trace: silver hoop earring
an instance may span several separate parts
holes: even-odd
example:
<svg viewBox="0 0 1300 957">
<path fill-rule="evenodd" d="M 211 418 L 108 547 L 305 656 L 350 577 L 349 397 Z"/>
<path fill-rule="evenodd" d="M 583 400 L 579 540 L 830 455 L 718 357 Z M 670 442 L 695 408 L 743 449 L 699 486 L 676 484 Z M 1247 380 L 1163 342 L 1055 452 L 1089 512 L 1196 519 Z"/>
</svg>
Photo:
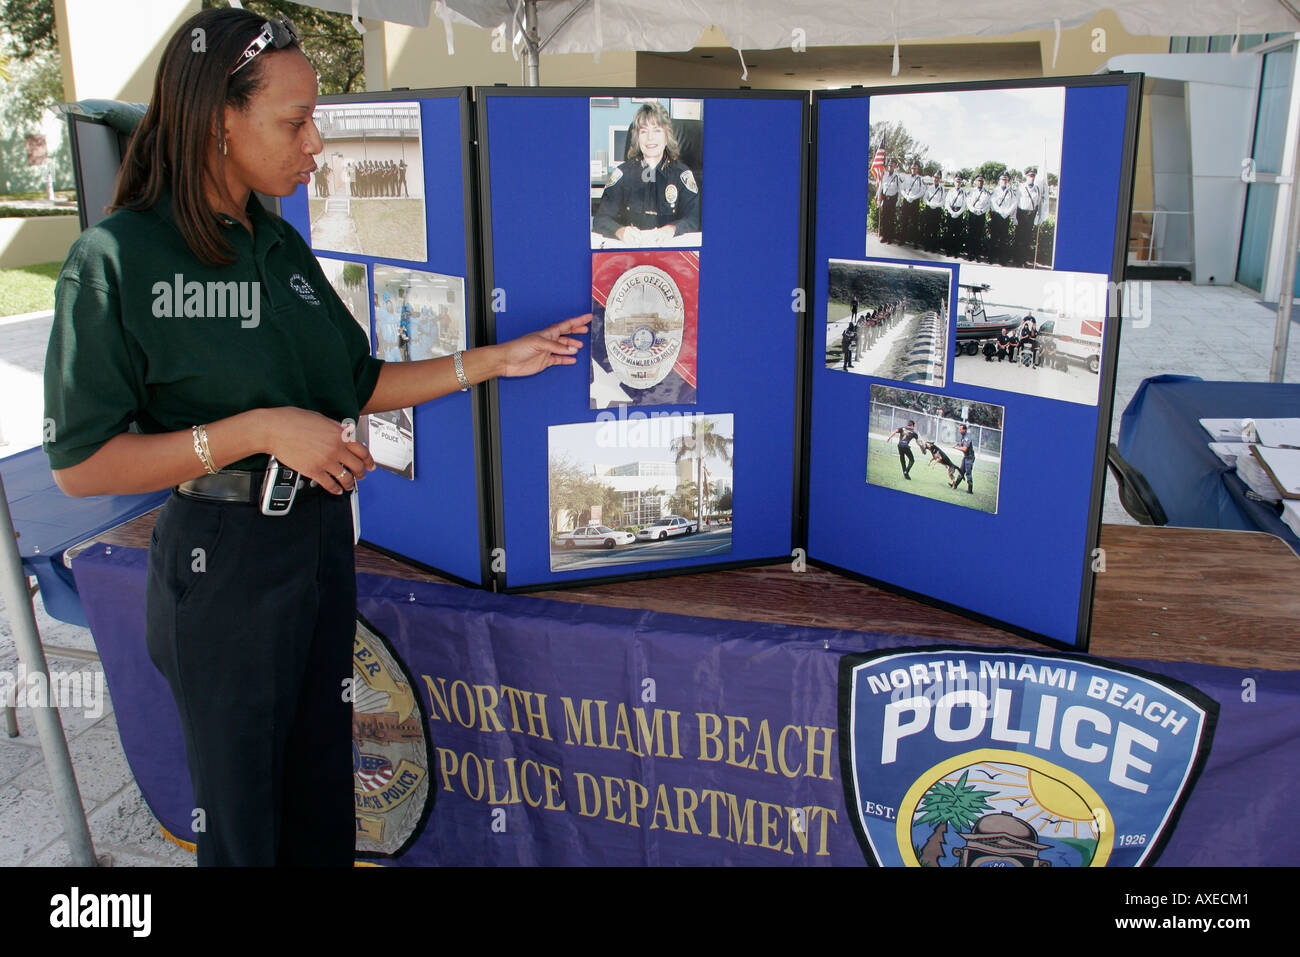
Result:
<svg viewBox="0 0 1300 957">
<path fill-rule="evenodd" d="M 224 139 L 219 142 L 219 150 L 223 156 L 228 155 L 228 147 L 227 143 Z"/>
</svg>

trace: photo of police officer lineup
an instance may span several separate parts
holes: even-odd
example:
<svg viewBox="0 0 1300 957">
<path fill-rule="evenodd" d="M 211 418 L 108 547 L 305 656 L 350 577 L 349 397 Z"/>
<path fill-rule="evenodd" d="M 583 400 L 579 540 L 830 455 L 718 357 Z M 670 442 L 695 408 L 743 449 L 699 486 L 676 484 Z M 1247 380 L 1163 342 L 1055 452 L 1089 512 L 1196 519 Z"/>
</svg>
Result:
<svg viewBox="0 0 1300 957">
<path fill-rule="evenodd" d="M 960 268 L 953 382 L 1095 406 L 1098 400 L 1109 287 L 1106 275 L 1076 272 L 1012 269 L 981 264 L 965 264 Z"/>
<path fill-rule="evenodd" d="M 411 361 L 442 357 L 466 348 L 466 328 L 464 280 L 458 277 L 388 265 L 374 265 L 375 356 L 386 361 Z"/>
<path fill-rule="evenodd" d="M 873 384 L 870 397 L 866 483 L 994 514 L 998 512 L 1005 407 L 961 398 Z"/>
<path fill-rule="evenodd" d="M 945 384 L 949 307 L 953 270 L 949 267 L 830 259 L 828 263 L 828 281 L 825 350 L 825 367 L 853 373 L 941 387 Z"/>
<path fill-rule="evenodd" d="M 1064 87 L 914 93 L 871 97 L 868 172 L 869 205 L 866 244 L 866 256 L 990 263 L 1007 267 L 1051 269 L 1054 263 L 1064 118 Z"/>
<path fill-rule="evenodd" d="M 311 247 L 339 252 L 422 262 L 427 258 L 421 119 L 417 103 L 351 103 L 318 105 L 314 117 L 323 142 L 323 151 L 314 157 L 317 167 L 308 190 Z"/>
<path fill-rule="evenodd" d="M 702 246 L 701 185 L 703 178 L 702 137 L 702 100 L 679 98 L 595 97 L 590 100 L 590 183 L 591 249 Z"/>
</svg>

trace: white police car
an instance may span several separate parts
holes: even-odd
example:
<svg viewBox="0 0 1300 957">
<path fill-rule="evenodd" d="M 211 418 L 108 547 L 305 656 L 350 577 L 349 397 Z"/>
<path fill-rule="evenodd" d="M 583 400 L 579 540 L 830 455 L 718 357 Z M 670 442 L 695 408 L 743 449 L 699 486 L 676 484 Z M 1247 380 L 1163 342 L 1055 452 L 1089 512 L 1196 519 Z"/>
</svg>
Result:
<svg viewBox="0 0 1300 957">
<path fill-rule="evenodd" d="M 658 541 L 681 535 L 690 535 L 698 529 L 696 523 L 680 516 L 669 516 L 660 519 L 636 533 L 636 541 Z"/>
<path fill-rule="evenodd" d="M 637 540 L 631 533 L 612 529 L 602 525 L 590 525 L 556 536 L 555 543 L 566 548 L 583 547 L 612 549 L 617 545 L 631 544 Z"/>
</svg>

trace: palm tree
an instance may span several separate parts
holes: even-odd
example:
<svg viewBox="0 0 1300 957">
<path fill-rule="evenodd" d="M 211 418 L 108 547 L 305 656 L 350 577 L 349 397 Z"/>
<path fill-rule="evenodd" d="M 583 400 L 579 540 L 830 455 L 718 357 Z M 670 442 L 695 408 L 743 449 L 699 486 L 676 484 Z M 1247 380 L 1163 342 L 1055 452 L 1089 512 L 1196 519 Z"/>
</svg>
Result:
<svg viewBox="0 0 1300 957">
<path fill-rule="evenodd" d="M 968 770 L 965 770 L 955 785 L 938 781 L 927 790 L 918 805 L 917 812 L 924 812 L 918 823 L 932 823 L 936 826 L 917 857 L 922 867 L 937 867 L 943 854 L 945 833 L 950 825 L 958 829 L 969 829 L 980 816 L 979 812 L 993 809 L 984 798 L 995 792 L 976 790 L 973 785 L 967 785 Z"/>
<path fill-rule="evenodd" d="M 688 515 L 697 498 L 696 485 L 692 480 L 686 480 L 678 485 L 674 494 L 670 499 L 669 504 L 670 514 Z"/>
<path fill-rule="evenodd" d="M 652 500 L 656 502 L 657 507 L 656 512 L 662 512 L 662 499 L 665 493 L 656 483 L 640 495 L 638 499 L 638 512 L 635 522 L 628 524 L 634 524 L 639 526 L 648 523 L 641 520 L 645 513 L 645 507 L 644 503 L 648 500 Z"/>
<path fill-rule="evenodd" d="M 713 420 L 697 415 L 692 417 L 692 434 L 681 436 L 673 440 L 670 446 L 679 463 L 694 450 L 696 467 L 695 496 L 697 500 L 696 518 L 703 518 L 705 489 L 707 481 L 703 464 L 705 458 L 719 458 L 731 466 L 734 438 L 724 436 L 716 430 L 716 424 Z"/>
</svg>

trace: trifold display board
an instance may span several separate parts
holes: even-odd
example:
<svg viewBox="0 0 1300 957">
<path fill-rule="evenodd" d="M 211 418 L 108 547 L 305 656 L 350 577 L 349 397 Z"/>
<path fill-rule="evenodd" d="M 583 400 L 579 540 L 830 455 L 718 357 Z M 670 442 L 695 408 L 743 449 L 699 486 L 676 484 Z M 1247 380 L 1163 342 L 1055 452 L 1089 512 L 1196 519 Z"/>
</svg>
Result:
<svg viewBox="0 0 1300 957">
<path fill-rule="evenodd" d="M 1122 279 L 1141 78 L 1130 74 L 1081 78 L 823 93 L 814 97 L 815 160 L 810 437 L 808 552 L 818 562 L 1041 639 L 1082 647 L 1087 644 L 1094 573 L 1105 559 L 1096 550 L 1119 331 L 1115 281 Z M 863 158 L 875 169 L 869 189 Z"/>
<path fill-rule="evenodd" d="M 799 358 L 808 104 L 806 94 L 788 92 L 610 91 L 489 88 L 478 90 L 485 275 L 493 297 L 490 334 L 505 341 L 555 319 L 592 312 L 595 319 L 578 363 L 531 378 L 494 382 L 496 525 L 506 564 L 498 584 L 510 590 L 789 558 L 795 534 Z"/>
<path fill-rule="evenodd" d="M 1140 77 L 1115 75 L 959 85 L 804 92 L 478 88 L 472 113 L 467 91 L 405 91 L 323 99 L 317 118 L 325 145 L 315 182 L 284 203 L 285 215 L 309 237 L 329 280 L 371 333 L 376 356 L 408 362 L 516 337 L 572 315 L 594 314 L 578 363 L 506 380 L 399 413 L 371 416 L 366 441 L 385 468 L 362 483 L 362 539 L 467 582 L 514 592 L 768 562 L 808 560 L 1047 642 L 1081 649 L 1087 642 L 1105 464 L 1119 331 L 1119 298 L 1134 159 Z"/>
<path fill-rule="evenodd" d="M 282 202 L 282 215 L 307 237 L 328 281 L 370 337 L 374 356 L 395 362 L 435 358 L 481 344 L 473 156 L 472 112 L 467 88 L 445 90 L 399 91 L 320 98 L 315 118 L 324 144 L 312 182 Z M 358 432 L 380 466 L 358 485 L 362 540 L 471 585 L 487 582 L 488 528 L 485 520 L 480 393 L 458 392 L 412 408 L 362 417 Z"/>
</svg>

